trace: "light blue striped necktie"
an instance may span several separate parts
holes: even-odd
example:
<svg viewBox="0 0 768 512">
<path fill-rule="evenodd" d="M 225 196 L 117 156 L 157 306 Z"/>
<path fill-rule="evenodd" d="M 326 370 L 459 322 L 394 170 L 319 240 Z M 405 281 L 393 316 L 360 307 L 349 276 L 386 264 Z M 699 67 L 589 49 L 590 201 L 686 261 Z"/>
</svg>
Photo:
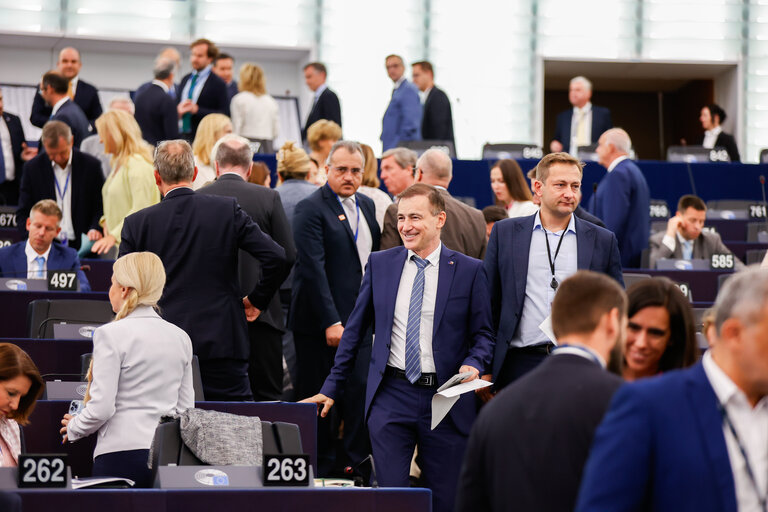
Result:
<svg viewBox="0 0 768 512">
<path fill-rule="evenodd" d="M 683 259 L 687 260 L 691 260 L 693 255 L 693 240 L 684 240 L 682 243 L 682 251 Z"/>
<path fill-rule="evenodd" d="M 417 265 L 417 273 L 414 279 L 410 300 L 409 310 L 406 334 L 405 353 L 405 371 L 407 379 L 413 384 L 421 377 L 420 346 L 420 330 L 421 316 L 425 279 L 424 270 L 429 262 L 414 255 L 410 258 Z"/>
<path fill-rule="evenodd" d="M 38 278 L 43 278 L 44 276 L 43 270 L 45 262 L 45 258 L 43 256 L 39 256 L 35 258 L 36 263 L 37 263 L 38 268 L 37 266 L 35 277 Z"/>
</svg>

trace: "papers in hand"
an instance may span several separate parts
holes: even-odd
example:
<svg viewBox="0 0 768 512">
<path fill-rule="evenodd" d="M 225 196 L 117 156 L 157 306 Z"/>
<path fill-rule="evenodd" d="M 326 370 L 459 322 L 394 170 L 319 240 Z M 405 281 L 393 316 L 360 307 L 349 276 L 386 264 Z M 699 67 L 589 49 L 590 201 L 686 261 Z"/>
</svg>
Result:
<svg viewBox="0 0 768 512">
<path fill-rule="evenodd" d="M 492 385 L 492 383 L 481 379 L 475 379 L 469 382 L 461 383 L 461 381 L 470 376 L 470 372 L 455 375 L 439 388 L 432 400 L 432 410 L 431 429 L 434 430 L 438 424 L 442 421 L 462 394 Z"/>
</svg>

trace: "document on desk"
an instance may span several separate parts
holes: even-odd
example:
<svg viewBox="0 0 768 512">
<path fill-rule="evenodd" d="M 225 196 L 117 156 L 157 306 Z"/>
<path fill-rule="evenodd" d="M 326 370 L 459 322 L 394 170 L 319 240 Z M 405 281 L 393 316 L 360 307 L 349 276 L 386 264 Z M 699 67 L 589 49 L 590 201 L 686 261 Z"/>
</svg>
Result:
<svg viewBox="0 0 768 512">
<path fill-rule="evenodd" d="M 467 373 L 464 374 L 457 374 L 440 387 L 432 400 L 432 410 L 431 429 L 434 430 L 438 424 L 442 421 L 454 405 L 459 399 L 461 395 L 468 392 L 472 392 L 478 389 L 492 385 L 492 383 L 478 378 L 466 383 L 460 383 L 471 374 Z"/>
</svg>

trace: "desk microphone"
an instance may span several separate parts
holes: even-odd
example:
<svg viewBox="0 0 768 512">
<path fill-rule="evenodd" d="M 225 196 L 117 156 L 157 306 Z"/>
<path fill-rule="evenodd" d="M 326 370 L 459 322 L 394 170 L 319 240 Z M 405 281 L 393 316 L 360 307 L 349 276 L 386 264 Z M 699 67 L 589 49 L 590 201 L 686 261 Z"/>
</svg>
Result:
<svg viewBox="0 0 768 512">
<path fill-rule="evenodd" d="M 359 469 L 362 465 L 369 461 L 371 469 L 371 488 L 379 488 L 377 478 L 374 460 L 372 454 L 370 454 L 360 462 L 353 468 L 352 466 L 348 466 L 344 469 L 344 473 L 348 475 L 353 476 L 356 472 L 360 475 Z"/>
<path fill-rule="evenodd" d="M 591 212 L 589 212 L 596 216 L 597 216 L 596 207 L 596 194 L 598 186 L 598 182 L 593 182 L 592 189 L 592 203 Z"/>
</svg>

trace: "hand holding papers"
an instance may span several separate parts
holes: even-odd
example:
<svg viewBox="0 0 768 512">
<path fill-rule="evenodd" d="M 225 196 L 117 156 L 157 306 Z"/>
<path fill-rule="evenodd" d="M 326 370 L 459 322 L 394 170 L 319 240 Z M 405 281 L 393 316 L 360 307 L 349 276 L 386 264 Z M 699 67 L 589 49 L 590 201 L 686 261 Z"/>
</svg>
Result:
<svg viewBox="0 0 768 512">
<path fill-rule="evenodd" d="M 469 382 L 461 383 L 464 379 L 471 376 L 472 372 L 466 372 L 455 375 L 439 388 L 432 400 L 432 411 L 431 428 L 433 431 L 436 427 L 444 418 L 458 400 L 461 394 L 492 385 L 492 383 L 481 379 L 475 379 Z"/>
</svg>

